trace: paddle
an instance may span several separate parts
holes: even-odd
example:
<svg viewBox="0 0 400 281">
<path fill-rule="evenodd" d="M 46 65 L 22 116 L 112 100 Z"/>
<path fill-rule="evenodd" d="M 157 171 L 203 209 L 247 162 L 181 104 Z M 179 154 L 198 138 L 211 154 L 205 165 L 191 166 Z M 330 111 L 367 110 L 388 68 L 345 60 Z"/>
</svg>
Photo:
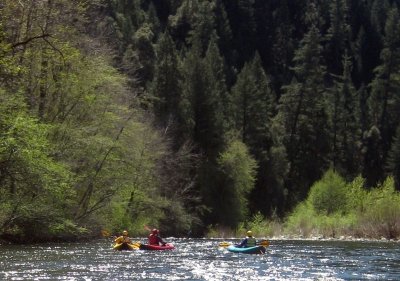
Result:
<svg viewBox="0 0 400 281">
<path fill-rule="evenodd" d="M 268 247 L 270 244 L 268 240 L 262 240 L 258 242 L 257 241 L 257 245 L 262 245 L 260 246 Z M 232 245 L 232 243 L 225 241 L 219 243 L 219 247 L 227 247 L 231 245 Z"/>
<path fill-rule="evenodd" d="M 134 242 L 132 242 L 131 245 L 138 249 L 140 248 L 141 244 L 140 242 L 136 241 Z"/>
</svg>

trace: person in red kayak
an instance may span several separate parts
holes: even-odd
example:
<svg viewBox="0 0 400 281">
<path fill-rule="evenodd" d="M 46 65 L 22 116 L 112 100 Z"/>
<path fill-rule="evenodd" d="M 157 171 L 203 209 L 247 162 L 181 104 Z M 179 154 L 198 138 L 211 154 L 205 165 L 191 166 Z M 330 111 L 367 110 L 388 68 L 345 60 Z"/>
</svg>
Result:
<svg viewBox="0 0 400 281">
<path fill-rule="evenodd" d="M 153 229 L 149 235 L 148 237 L 148 241 L 149 245 L 155 245 L 159 246 L 160 245 L 164 246 L 167 244 L 163 240 L 159 235 L 159 230 L 157 229 Z"/>
<path fill-rule="evenodd" d="M 256 246 L 256 239 L 253 237 L 252 232 L 253 231 L 249 231 L 251 230 L 247 231 L 247 237 L 246 237 L 242 240 L 240 244 L 236 245 L 236 247 L 244 248 L 248 247 L 252 247 Z"/>
</svg>

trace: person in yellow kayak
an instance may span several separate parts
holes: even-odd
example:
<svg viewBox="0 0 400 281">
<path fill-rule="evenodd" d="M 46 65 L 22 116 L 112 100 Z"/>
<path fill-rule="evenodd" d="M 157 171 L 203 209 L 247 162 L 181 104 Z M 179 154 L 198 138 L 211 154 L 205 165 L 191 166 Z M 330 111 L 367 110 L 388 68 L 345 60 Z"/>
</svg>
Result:
<svg viewBox="0 0 400 281">
<path fill-rule="evenodd" d="M 242 240 L 240 244 L 234 246 L 238 247 L 243 248 L 249 247 L 253 247 L 256 246 L 256 240 L 253 236 L 252 231 L 248 230 L 250 231 L 247 231 L 247 236 Z"/>
<path fill-rule="evenodd" d="M 160 245 L 165 246 L 166 244 L 160 236 L 159 234 L 159 230 L 157 229 L 153 229 L 149 235 L 148 237 L 148 241 L 149 245 Z"/>
<path fill-rule="evenodd" d="M 128 236 L 128 232 L 129 231 L 125 230 L 122 232 L 122 236 L 120 236 L 115 239 L 115 243 L 120 244 L 124 243 L 128 243 L 131 244 L 132 242 L 130 238 Z"/>
</svg>

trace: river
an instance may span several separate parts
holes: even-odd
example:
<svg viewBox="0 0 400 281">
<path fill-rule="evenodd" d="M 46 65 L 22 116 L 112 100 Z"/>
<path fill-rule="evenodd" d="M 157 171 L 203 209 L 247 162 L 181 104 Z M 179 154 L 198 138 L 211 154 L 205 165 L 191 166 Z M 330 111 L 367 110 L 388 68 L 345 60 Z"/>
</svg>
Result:
<svg viewBox="0 0 400 281">
<path fill-rule="evenodd" d="M 231 253 L 222 248 L 218 248 L 218 243 L 223 240 L 211 239 L 176 239 L 170 238 L 166 241 L 174 243 L 176 249 L 168 251 L 124 251 L 120 252 L 111 250 L 111 240 L 99 240 L 92 243 L 70 243 L 27 245 L 0 245 L 0 280 L 162 280 L 324 280 L 400 280 L 400 242 L 338 241 L 272 240 L 265 255 L 251 255 Z M 234 243 L 239 240 L 229 240 Z"/>
</svg>

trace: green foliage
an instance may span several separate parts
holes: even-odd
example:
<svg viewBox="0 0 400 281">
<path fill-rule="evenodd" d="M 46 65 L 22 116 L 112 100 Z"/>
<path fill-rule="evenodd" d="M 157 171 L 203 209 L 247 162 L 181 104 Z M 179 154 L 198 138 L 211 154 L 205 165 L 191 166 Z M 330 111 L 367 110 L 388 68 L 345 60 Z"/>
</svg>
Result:
<svg viewBox="0 0 400 281">
<path fill-rule="evenodd" d="M 388 177 L 382 185 L 368 193 L 366 203 L 368 207 L 366 208 L 365 212 L 358 214 L 360 215 L 361 225 L 365 231 L 364 235 L 371 236 L 375 238 L 384 237 L 390 239 L 395 239 L 400 237 L 400 193 L 394 189 L 394 181 L 392 177 Z"/>
<path fill-rule="evenodd" d="M 367 189 L 366 191 L 364 187 L 365 185 L 365 178 L 364 180 L 361 176 L 357 176 L 352 182 L 348 183 L 346 188 L 347 192 L 346 198 L 347 205 L 346 212 L 349 213 L 362 213 L 366 210 L 367 206 L 366 207 L 367 195 Z"/>
<path fill-rule="evenodd" d="M 247 222 L 247 224 L 246 228 L 239 228 L 237 231 L 238 235 L 240 233 L 246 233 L 246 230 L 251 230 L 255 236 L 256 237 L 266 237 L 271 236 L 273 235 L 275 230 L 274 227 L 274 222 L 270 221 L 268 221 L 260 212 L 256 212 L 258 213 L 254 214 L 251 220 Z"/>
<path fill-rule="evenodd" d="M 182 234 L 195 227 L 200 235 L 202 225 L 213 224 L 214 229 L 253 227 L 258 232 L 271 233 L 276 226 L 268 221 L 268 216 L 283 215 L 309 194 L 307 201 L 290 216 L 288 225 L 294 232 L 297 224 L 303 234 L 331 236 L 350 233 L 361 235 L 368 232 L 373 236 L 397 237 L 398 194 L 392 190 L 390 180 L 369 192 L 363 186 L 374 187 L 388 175 L 393 175 L 398 189 L 398 128 L 399 119 L 400 19 L 397 2 L 392 0 L 350 1 L 228 1 L 171 0 L 167 1 L 118 0 L 106 1 L 25 1 L 3 0 L 0 6 L 0 225 L 0 235 L 67 239 L 97 232 L 103 225 L 118 233 L 125 228 L 136 234 L 144 234 L 143 224 L 163 227 L 167 233 Z M 320 179 L 330 166 L 351 183 L 346 182 L 330 170 Z M 231 141 L 239 136 L 243 143 Z M 153 128 L 154 123 L 162 132 Z"/>
<path fill-rule="evenodd" d="M 300 235 L 304 237 L 316 236 L 331 237 L 345 236 L 378 238 L 397 239 L 400 235 L 399 221 L 400 209 L 400 195 L 398 191 L 395 191 L 393 178 L 387 178 L 385 182 L 380 186 L 367 192 L 363 187 L 365 180 L 359 177 L 350 183 L 344 185 L 343 180 L 332 172 L 328 172 L 321 181 L 317 182 L 311 190 L 309 198 L 304 202 L 298 205 L 293 212 L 288 217 L 285 224 L 285 232 L 290 235 Z M 325 206 L 322 212 L 315 208 L 313 201 L 318 192 L 329 186 L 341 186 L 340 189 L 346 188 L 347 192 L 343 193 L 343 189 L 340 195 L 346 204 L 336 201 L 340 205 L 335 212 L 327 213 Z M 333 202 L 340 197 L 332 197 Z M 327 197 L 321 196 L 321 202 Z"/>
<path fill-rule="evenodd" d="M 218 213 L 221 222 L 225 225 L 234 227 L 241 221 L 243 221 L 248 213 L 248 203 L 247 196 L 254 186 L 255 175 L 255 171 L 257 167 L 255 160 L 250 156 L 246 146 L 241 141 L 232 141 L 224 152 L 220 156 L 218 160 L 218 165 L 223 177 L 223 185 L 224 189 L 220 191 L 221 193 L 218 198 L 222 198 L 216 202 L 215 208 L 218 206 Z"/>
<path fill-rule="evenodd" d="M 346 200 L 346 184 L 344 180 L 336 173 L 332 170 L 328 170 L 324 175 L 321 180 L 318 181 L 311 187 L 308 199 L 313 207 L 317 213 L 329 215 L 338 212 L 343 212 L 347 203 Z"/>
<path fill-rule="evenodd" d="M 296 235 L 307 236 L 311 235 L 315 226 L 314 220 L 310 218 L 315 218 L 317 215 L 314 209 L 309 202 L 308 200 L 297 205 L 293 212 L 286 218 L 285 227 L 285 232 Z"/>
<path fill-rule="evenodd" d="M 50 225 L 49 230 L 50 235 L 54 235 L 58 237 L 79 237 L 88 233 L 88 229 L 79 226 L 75 223 L 72 221 L 67 219 L 67 220 L 56 223 Z"/>
<path fill-rule="evenodd" d="M 54 221 L 68 215 L 75 192 L 71 189 L 71 174 L 68 168 L 53 159 L 50 154 L 52 150 L 47 138 L 49 126 L 40 123 L 26 113 L 22 96 L 18 93 L 11 95 L 0 89 L 0 98 L 1 102 L 0 109 L 0 127 L 2 128 L 0 136 L 0 163 L 3 163 L 0 172 L 0 190 L 1 196 L 0 203 L 4 209 L 0 222 L 0 234 L 15 234 L 16 229 L 18 235 L 27 237 L 32 240 L 44 233 Z"/>
</svg>

